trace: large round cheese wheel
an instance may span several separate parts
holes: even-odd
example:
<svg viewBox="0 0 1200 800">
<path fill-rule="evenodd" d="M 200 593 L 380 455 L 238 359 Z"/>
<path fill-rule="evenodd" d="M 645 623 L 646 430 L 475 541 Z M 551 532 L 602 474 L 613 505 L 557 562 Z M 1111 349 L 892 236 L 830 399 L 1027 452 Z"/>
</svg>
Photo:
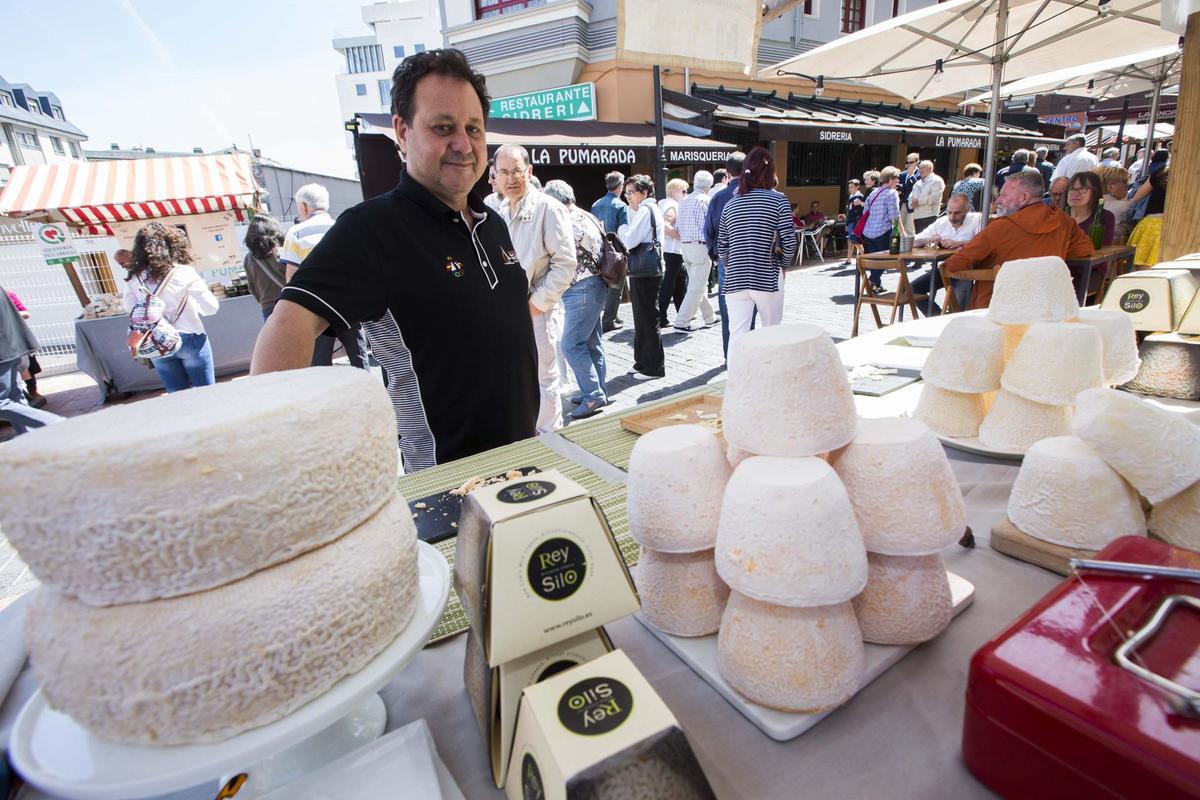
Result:
<svg viewBox="0 0 1200 800">
<path fill-rule="evenodd" d="M 1054 436 L 1070 435 L 1071 405 L 1048 405 L 1034 402 L 1001 388 L 979 429 L 978 440 L 986 446 L 999 450 L 1022 453 L 1037 441 Z"/>
<path fill-rule="evenodd" d="M 1178 494 L 1153 506 L 1149 518 L 1149 530 L 1154 534 L 1170 544 L 1194 550 L 1200 551 L 1200 481 Z"/>
<path fill-rule="evenodd" d="M 635 444 L 629 461 L 628 492 L 628 516 L 631 535 L 640 545 L 667 552 L 692 552 L 711 549 L 714 545 L 724 488 L 732 471 L 721 443 L 709 428 L 698 425 L 673 425 L 645 433 Z"/>
<path fill-rule="evenodd" d="M 671 635 L 693 637 L 715 633 L 718 629 L 730 590 L 716 572 L 712 550 L 682 554 L 665 553 L 644 547 L 633 574 L 641 603 L 641 615 L 653 626 Z"/>
<path fill-rule="evenodd" d="M 949 391 L 925 382 L 922 386 L 914 417 L 924 423 L 937 434 L 957 438 L 967 438 L 977 436 L 980 426 L 992 403 L 995 393 L 965 393 Z"/>
<path fill-rule="evenodd" d="M 1137 339 L 1130 316 L 1122 311 L 1093 308 L 1084 308 L 1079 311 L 1076 322 L 1094 327 L 1100 333 L 1102 341 L 1104 382 L 1110 386 L 1121 385 L 1133 379 L 1138 373 L 1140 362 Z"/>
<path fill-rule="evenodd" d="M 1072 431 L 1095 450 L 1099 456 L 1119 473 L 1153 504 L 1157 504 L 1179 493 L 1200 479 L 1200 430 L 1181 414 L 1158 407 L 1132 394 L 1110 389 L 1096 389 L 1079 394 Z"/>
<path fill-rule="evenodd" d="M 717 572 L 731 588 L 762 601 L 790 606 L 826 605 L 846 601 L 861 591 L 866 579 L 866 557 L 862 537 L 848 496 L 834 470 L 824 461 L 815 457 L 796 459 L 759 456 L 745 460 L 735 471 L 726 488 L 715 550 Z"/>
<path fill-rule="evenodd" d="M 951 466 L 939 441 L 922 422 L 910 418 L 860 419 L 857 437 L 835 457 L 834 468 L 843 484 L 853 506 L 866 549 L 871 552 L 895 555 L 917 555 L 935 553 L 960 539 L 966 526 L 964 500 Z"/>
<path fill-rule="evenodd" d="M 1146 535 L 1146 521 L 1137 493 L 1083 441 L 1073 435 L 1042 439 L 1029 448 L 1010 494 L 1007 510 L 1009 521 L 1022 532 L 1041 540 L 1068 547 L 1097 551 L 1117 537 Z"/>
<path fill-rule="evenodd" d="M 1104 385 L 1103 359 L 1104 355 L 1103 340 L 1096 326 L 1070 323 L 1037 323 L 1030 326 L 1004 370 L 1001 382 L 1004 389 L 1031 401 L 1048 405 L 1068 405 L 1073 403 L 1078 392 Z"/>
<path fill-rule="evenodd" d="M 833 342 L 823 329 L 809 324 L 771 326 L 752 331 L 737 340 L 729 355 L 728 376 L 722 411 L 724 436 L 729 444 L 755 454 L 790 457 L 811 456 L 840 448 L 853 438 L 857 417 L 847 373 Z"/>
<path fill-rule="evenodd" d="M 1127 382 L 1123 388 L 1143 394 L 1192 401 L 1200 400 L 1200 339 L 1171 333 L 1149 335 L 1142 342 L 1139 349 L 1140 365 L 1137 375 Z"/>
<path fill-rule="evenodd" d="M 175 596 L 217 587 L 332 541 L 377 512 L 394 493 L 397 466 L 396 425 L 391 402 L 379 380 L 366 371 L 343 367 L 324 367 L 262 375 L 170 394 L 65 420 L 0 445 L 6 478 L 0 483 L 0 521 L 8 538 L 43 584 L 93 605 L 121 604 Z"/>
<path fill-rule="evenodd" d="M 1066 262 L 1056 256 L 1049 256 L 1008 261 L 1003 263 L 997 273 L 987 314 L 988 319 L 1003 325 L 1024 325 L 1044 321 L 1058 322 L 1073 319 L 1079 310 L 1078 300 Z"/>
<path fill-rule="evenodd" d="M 361 526 L 328 545 L 216 589 L 175 598 L 103 608 L 88 606 L 55 590 L 41 589 L 30 606 L 26 628 L 32 666 L 49 704 L 98 736 L 120 742 L 150 745 L 169 745 L 219 741 L 284 717 L 365 666 L 403 630 L 415 609 L 418 583 L 415 529 L 403 498 L 397 497 Z"/>
<path fill-rule="evenodd" d="M 852 602 L 864 641 L 879 644 L 892 645 L 920 643 L 933 638 L 947 627 L 952 617 L 952 598 L 947 575 L 941 556 L 936 554 L 912 557 L 868 553 L 869 575 L 866 587 Z"/>
<path fill-rule="evenodd" d="M 828 710 L 842 704 L 858 690 L 864 676 L 865 656 L 860 630 L 850 603 L 804 608 L 790 608 L 759 602 L 736 591 L 731 592 L 718 636 L 718 668 L 721 675 L 737 692 L 753 702 L 782 711 L 813 713 Z"/>
<path fill-rule="evenodd" d="M 999 389 L 1001 376 L 1004 369 L 1004 331 L 1001 326 L 980 316 L 955 317 L 941 333 L 923 366 L 921 374 L 925 382 L 946 390 L 964 393 L 992 392 Z"/>
</svg>

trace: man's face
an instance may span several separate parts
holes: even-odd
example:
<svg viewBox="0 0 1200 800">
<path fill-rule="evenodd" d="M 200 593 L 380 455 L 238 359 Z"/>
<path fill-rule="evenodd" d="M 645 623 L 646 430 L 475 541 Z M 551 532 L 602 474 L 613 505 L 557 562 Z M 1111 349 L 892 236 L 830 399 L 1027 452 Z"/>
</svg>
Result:
<svg viewBox="0 0 1200 800">
<path fill-rule="evenodd" d="M 1049 191 L 1050 203 L 1053 207 L 1060 208 L 1065 206 L 1067 194 L 1069 186 L 1069 181 L 1064 178 L 1059 178 L 1052 182 Z"/>
<path fill-rule="evenodd" d="M 919 162 L 919 158 L 914 155 L 909 155 L 906 160 L 906 170 L 910 173 L 917 169 L 917 166 Z"/>
<path fill-rule="evenodd" d="M 968 202 L 961 198 L 952 198 L 947 207 L 947 216 L 954 227 L 961 226 L 968 212 Z"/>
<path fill-rule="evenodd" d="M 497 156 L 495 160 L 498 186 L 501 194 L 511 202 L 516 202 L 525 196 L 528 190 L 528 181 L 533 170 L 519 158 L 506 154 Z"/>
<path fill-rule="evenodd" d="M 297 205 L 297 217 L 301 222 L 306 220 L 312 215 L 312 210 L 305 202 L 299 202 Z"/>
<path fill-rule="evenodd" d="M 1024 206 L 1028 201 L 1028 191 L 1016 181 L 1006 181 L 997 196 L 997 211 L 1002 216 L 1010 215 Z"/>
<path fill-rule="evenodd" d="M 482 175 L 487 161 L 483 110 L 478 96 L 470 84 L 458 78 L 431 73 L 419 80 L 414 93 L 411 125 L 394 115 L 393 123 L 409 174 L 444 202 L 456 208 L 464 208 L 467 195 Z"/>
<path fill-rule="evenodd" d="M 810 212 L 819 212 L 820 210 L 819 201 L 813 201 L 810 205 Z"/>
<path fill-rule="evenodd" d="M 922 178 L 927 177 L 933 172 L 932 167 L 921 167 L 919 171 Z"/>
<path fill-rule="evenodd" d="M 1076 142 L 1068 140 L 1065 144 L 1065 152 L 1069 153 L 1073 152 L 1079 148 L 1079 144 Z"/>
</svg>

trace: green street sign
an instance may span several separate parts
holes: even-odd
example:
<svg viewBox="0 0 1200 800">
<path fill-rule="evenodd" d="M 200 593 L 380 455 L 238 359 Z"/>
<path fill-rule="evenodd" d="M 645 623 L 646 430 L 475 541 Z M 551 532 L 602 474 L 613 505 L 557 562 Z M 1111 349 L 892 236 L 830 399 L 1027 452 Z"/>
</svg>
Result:
<svg viewBox="0 0 1200 800">
<path fill-rule="evenodd" d="M 595 101 L 595 83 L 589 82 L 552 89 L 531 92 L 491 99 L 489 115 L 494 118 L 513 118 L 555 120 L 596 120 Z"/>
</svg>

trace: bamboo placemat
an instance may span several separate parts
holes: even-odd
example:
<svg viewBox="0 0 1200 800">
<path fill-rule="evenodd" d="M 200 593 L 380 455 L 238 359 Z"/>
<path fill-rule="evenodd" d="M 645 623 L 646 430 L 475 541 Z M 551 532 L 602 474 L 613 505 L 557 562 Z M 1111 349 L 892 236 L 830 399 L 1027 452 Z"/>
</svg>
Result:
<svg viewBox="0 0 1200 800">
<path fill-rule="evenodd" d="M 557 433 L 607 462 L 624 471 L 628 471 L 630 454 L 639 436 L 622 428 L 620 422 L 621 417 L 631 412 L 643 412 L 656 406 L 676 401 L 690 396 L 704 393 L 723 394 L 724 383 L 704 386 L 674 394 L 651 403 L 642 404 L 615 414 L 605 413 L 594 419 L 579 423 L 573 423 Z"/>
<path fill-rule="evenodd" d="M 629 565 L 636 563 L 640 550 L 629 535 L 625 486 L 617 484 L 610 484 L 591 471 L 554 452 L 536 440 L 527 440 L 398 478 L 398 490 L 407 500 L 423 497 L 457 487 L 473 476 L 491 476 L 518 467 L 536 466 L 542 470 L 558 470 L 587 489 L 603 508 L 621 553 Z M 465 631 L 469 623 L 455 593 L 452 588 L 446 610 L 430 641 L 436 642 Z M 447 560 L 453 570 L 456 540 L 451 538 L 434 545 Z"/>
</svg>

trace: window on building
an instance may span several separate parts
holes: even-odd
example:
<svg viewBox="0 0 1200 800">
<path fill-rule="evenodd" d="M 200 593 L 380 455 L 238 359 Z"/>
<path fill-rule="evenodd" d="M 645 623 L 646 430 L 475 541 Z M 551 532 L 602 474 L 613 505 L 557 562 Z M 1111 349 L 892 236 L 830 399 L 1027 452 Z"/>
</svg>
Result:
<svg viewBox="0 0 1200 800">
<path fill-rule="evenodd" d="M 422 53 L 426 51 L 426 46 L 422 43 L 416 43 L 414 46 L 415 53 Z"/>
<path fill-rule="evenodd" d="M 31 113 L 38 115 L 45 115 L 38 101 L 34 98 L 27 99 L 28 109 Z"/>
<path fill-rule="evenodd" d="M 402 45 L 393 46 L 393 53 L 395 58 L 400 59 L 405 58 L 405 47 Z"/>
<path fill-rule="evenodd" d="M 476 15 L 477 19 L 489 18 L 545 4 L 547 0 L 476 0 Z"/>
<path fill-rule="evenodd" d="M 18 144 L 25 149 L 40 150 L 40 145 L 36 132 L 21 130 L 14 131 Z"/>
<path fill-rule="evenodd" d="M 865 22 L 866 0 L 842 0 L 842 33 L 853 33 L 865 27 Z"/>
<path fill-rule="evenodd" d="M 82 154 L 78 143 L 74 141 L 69 142 L 71 153 L 73 157 L 78 159 L 82 159 Z"/>
<path fill-rule="evenodd" d="M 54 153 L 61 155 L 65 155 L 65 151 L 63 142 L 60 138 L 53 136 L 49 136 Z"/>
<path fill-rule="evenodd" d="M 380 45 L 346 47 L 345 52 L 348 73 L 353 74 L 382 71 L 385 67 L 383 62 L 382 49 Z"/>
<path fill-rule="evenodd" d="M 390 79 L 378 79 L 378 85 L 379 99 L 381 107 L 386 110 L 390 109 L 391 105 L 391 93 L 392 83 Z"/>
<path fill-rule="evenodd" d="M 366 84 L 358 83 L 360 84 L 355 84 L 356 95 L 361 97 L 362 96 L 366 96 L 367 92 Z"/>
<path fill-rule="evenodd" d="M 6 105 L 11 107 L 15 107 L 15 103 L 12 94 L 6 91 L 0 91 L 0 105 Z"/>
<path fill-rule="evenodd" d="M 871 169 L 878 169 L 890 162 L 890 145 L 823 144 L 817 143 L 789 142 L 787 153 L 787 186 L 841 186 L 851 178 L 860 178 L 864 172 Z"/>
<path fill-rule="evenodd" d="M 58 119 L 65 121 L 65 117 L 62 110 L 60 106 L 51 106 L 52 116 Z"/>
<path fill-rule="evenodd" d="M 807 16 L 814 16 L 814 8 L 815 4 L 814 0 L 804 0 L 803 7 L 803 14 Z"/>
</svg>

